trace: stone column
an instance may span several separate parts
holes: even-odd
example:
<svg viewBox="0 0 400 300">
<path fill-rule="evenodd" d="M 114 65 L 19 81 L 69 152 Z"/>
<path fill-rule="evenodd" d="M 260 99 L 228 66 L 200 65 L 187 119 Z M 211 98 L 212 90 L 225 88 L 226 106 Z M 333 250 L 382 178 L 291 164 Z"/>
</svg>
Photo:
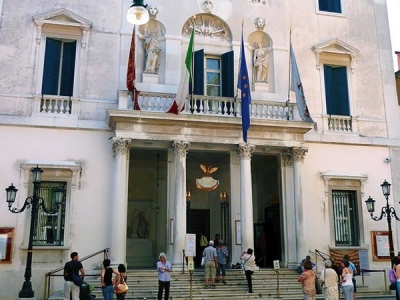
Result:
<svg viewBox="0 0 400 300">
<path fill-rule="evenodd" d="M 182 267 L 182 250 L 185 249 L 186 221 L 186 155 L 191 143 L 186 141 L 173 141 L 172 146 L 174 153 L 174 171 L 175 177 L 174 181 L 175 189 L 174 223 L 173 242 L 173 255 L 172 262 L 175 267 Z"/>
<path fill-rule="evenodd" d="M 256 146 L 245 143 L 238 145 L 237 152 L 240 156 L 240 203 L 241 235 L 241 244 L 242 252 L 250 248 L 254 249 L 253 209 L 252 190 L 251 165 L 251 154 L 254 150 Z"/>
<path fill-rule="evenodd" d="M 301 261 L 301 259 L 308 255 L 309 251 L 307 243 L 306 229 L 307 229 L 306 219 L 305 212 L 305 205 L 303 197 L 302 186 L 302 172 L 303 162 L 308 149 L 304 148 L 293 147 L 293 156 L 294 162 L 293 166 L 294 182 L 294 191 L 295 213 L 295 220 L 297 236 L 297 241 L 296 245 L 297 249 L 297 261 Z"/>
<path fill-rule="evenodd" d="M 126 264 L 126 232 L 127 228 L 128 190 L 129 151 L 131 144 L 131 139 L 113 138 L 114 163 L 113 186 L 113 192 L 110 203 L 111 207 L 110 208 L 112 218 L 110 218 L 111 224 L 111 230 L 110 234 L 111 238 L 110 251 L 110 259 L 113 266 L 122 263 Z"/>
<path fill-rule="evenodd" d="M 291 268 L 295 268 L 298 266 L 297 249 L 297 234 L 296 225 L 294 221 L 296 217 L 295 214 L 294 191 L 294 182 L 293 159 L 293 153 L 290 149 L 290 151 L 285 151 L 282 153 L 281 160 L 282 184 L 283 199 L 284 199 L 283 206 L 282 204 L 283 212 L 282 210 L 284 229 L 284 244 L 285 254 L 283 263 L 286 267 Z"/>
</svg>

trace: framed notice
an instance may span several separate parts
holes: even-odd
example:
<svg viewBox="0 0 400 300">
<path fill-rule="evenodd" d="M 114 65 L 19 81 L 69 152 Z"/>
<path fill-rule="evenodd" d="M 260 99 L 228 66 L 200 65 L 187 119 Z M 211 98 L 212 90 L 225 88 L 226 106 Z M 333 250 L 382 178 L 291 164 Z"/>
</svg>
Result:
<svg viewBox="0 0 400 300">
<path fill-rule="evenodd" d="M 174 219 L 170 219 L 169 228 L 169 233 L 170 243 L 172 246 L 173 242 L 174 226 Z"/>
<path fill-rule="evenodd" d="M 371 233 L 372 249 L 373 260 L 375 261 L 382 260 L 389 260 L 390 262 L 390 254 L 389 237 L 389 233 L 386 231 L 372 231 Z"/>
<path fill-rule="evenodd" d="M 235 239 L 236 245 L 241 245 L 241 221 L 239 220 L 235 220 Z"/>
<path fill-rule="evenodd" d="M 12 263 L 12 253 L 14 234 L 14 228 L 0 228 L 0 263 Z"/>
</svg>

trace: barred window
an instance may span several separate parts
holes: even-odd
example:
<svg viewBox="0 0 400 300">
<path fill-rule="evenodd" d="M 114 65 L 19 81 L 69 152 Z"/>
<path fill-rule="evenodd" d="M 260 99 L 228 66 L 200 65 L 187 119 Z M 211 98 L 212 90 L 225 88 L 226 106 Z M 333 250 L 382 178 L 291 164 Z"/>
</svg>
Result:
<svg viewBox="0 0 400 300">
<path fill-rule="evenodd" d="M 42 208 L 38 208 L 37 219 L 34 223 L 33 246 L 64 246 L 64 235 L 65 213 L 65 205 L 61 205 L 55 214 L 49 214 L 44 212 Z M 42 181 L 40 185 L 40 196 L 43 200 L 46 208 L 48 211 L 52 211 L 56 210 L 55 199 L 55 191 L 59 189 L 64 189 L 64 197 L 66 197 L 67 186 L 67 182 L 62 182 Z"/>
<path fill-rule="evenodd" d="M 335 245 L 338 246 L 359 246 L 360 242 L 359 235 L 359 226 L 356 191 L 332 190 L 333 214 L 334 223 Z"/>
</svg>

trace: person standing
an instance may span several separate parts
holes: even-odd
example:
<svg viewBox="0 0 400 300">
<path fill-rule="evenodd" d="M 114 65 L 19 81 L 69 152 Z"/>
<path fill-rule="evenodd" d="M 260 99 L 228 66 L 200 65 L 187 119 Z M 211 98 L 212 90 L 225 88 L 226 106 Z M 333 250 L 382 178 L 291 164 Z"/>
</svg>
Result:
<svg viewBox="0 0 400 300">
<path fill-rule="evenodd" d="M 225 285 L 226 283 L 225 279 L 226 273 L 226 258 L 228 255 L 228 251 L 226 246 L 224 246 L 224 244 L 223 240 L 219 240 L 219 244 L 217 250 L 216 248 L 218 265 L 216 274 L 217 278 L 217 282 L 219 282 L 221 273 L 222 270 L 222 281 Z"/>
<path fill-rule="evenodd" d="M 64 300 L 79 300 L 79 297 L 80 287 L 74 284 L 73 279 L 73 274 L 80 276 L 79 275 L 79 271 L 81 274 L 82 280 L 83 280 L 85 276 L 85 272 L 81 262 L 79 261 L 79 257 L 77 252 L 72 252 L 70 256 L 71 257 L 71 261 L 67 262 L 64 267 L 64 272 L 63 274 L 65 282 L 64 283 Z"/>
<path fill-rule="evenodd" d="M 165 289 L 165 294 L 164 299 L 167 300 L 169 299 L 170 284 L 171 278 L 170 273 L 172 269 L 171 263 L 168 261 L 165 253 L 161 252 L 159 256 L 159 260 L 157 263 L 158 278 L 159 282 L 158 295 L 158 300 L 162 299 L 163 290 Z"/>
<path fill-rule="evenodd" d="M 204 250 L 208 245 L 208 241 L 206 236 L 205 236 L 203 232 L 201 232 L 200 235 L 199 245 L 200 245 L 199 249 L 199 253 L 198 258 L 199 256 L 199 260 L 198 264 L 201 265 L 201 260 L 202 254 Z"/>
<path fill-rule="evenodd" d="M 393 263 L 393 267 L 395 272 L 396 280 L 396 299 L 400 299 L 400 265 L 400 259 L 398 258 L 394 258 Z"/>
<path fill-rule="evenodd" d="M 115 281 L 115 285 L 117 288 L 118 284 L 122 284 L 127 282 L 127 276 L 126 269 L 124 264 L 120 264 L 118 265 L 118 269 L 119 277 L 118 275 Z M 124 300 L 126 295 L 126 292 L 117 294 L 117 300 Z"/>
<path fill-rule="evenodd" d="M 343 292 L 345 300 L 353 300 L 354 287 L 352 279 L 353 275 L 353 271 L 350 267 L 349 261 L 345 259 L 344 258 L 341 262 L 342 270 L 342 276 L 341 274 L 342 280 L 342 284 Z"/>
<path fill-rule="evenodd" d="M 335 270 L 332 269 L 332 263 L 330 260 L 326 260 L 325 263 L 325 268 L 321 273 L 320 279 L 324 284 L 324 292 L 325 300 L 337 300 L 339 299 L 338 286 L 338 276 Z"/>
<path fill-rule="evenodd" d="M 354 300 L 356 300 L 356 280 L 355 276 L 357 273 L 357 269 L 353 262 L 350 261 L 350 257 L 347 253 L 343 258 L 347 260 L 349 263 L 349 267 L 352 269 L 353 273 L 352 280 L 354 288 L 353 299 Z"/>
<path fill-rule="evenodd" d="M 309 300 L 315 300 L 316 298 L 315 280 L 317 280 L 316 274 L 315 273 L 312 269 L 312 264 L 311 260 L 305 260 L 303 264 L 304 270 L 298 279 L 298 280 L 302 285 L 302 290 L 304 295 L 304 299 Z"/>
<path fill-rule="evenodd" d="M 215 234 L 214 245 L 215 248 L 217 248 L 219 244 L 220 236 L 220 234 Z"/>
<path fill-rule="evenodd" d="M 243 252 L 241 256 L 240 257 L 241 260 L 244 260 L 244 269 L 247 282 L 248 286 L 248 292 L 246 293 L 250 294 L 253 293 L 252 284 L 252 274 L 254 273 L 255 267 L 255 258 L 253 254 L 253 249 L 249 248 L 247 251 Z"/>
<path fill-rule="evenodd" d="M 101 282 L 102 292 L 104 299 L 105 300 L 113 300 L 114 289 L 114 285 L 112 280 L 112 276 L 114 272 L 118 277 L 119 273 L 112 268 L 110 266 L 110 260 L 108 259 L 104 259 L 103 264 L 104 268 L 102 269 L 101 278 Z"/>
<path fill-rule="evenodd" d="M 209 288 L 209 278 L 211 278 L 212 284 L 212 288 L 215 289 L 215 280 L 216 268 L 218 267 L 217 254 L 216 249 L 212 246 L 214 246 L 214 241 L 210 241 L 208 247 L 204 249 L 202 257 L 203 256 L 205 259 L 205 288 Z"/>
</svg>

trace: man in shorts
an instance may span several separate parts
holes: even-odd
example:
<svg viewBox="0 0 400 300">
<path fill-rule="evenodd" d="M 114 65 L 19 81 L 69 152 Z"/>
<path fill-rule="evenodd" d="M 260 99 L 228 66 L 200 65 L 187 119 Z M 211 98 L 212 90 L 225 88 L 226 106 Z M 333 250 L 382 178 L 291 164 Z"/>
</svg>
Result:
<svg viewBox="0 0 400 300">
<path fill-rule="evenodd" d="M 206 288 L 209 288 L 209 278 L 211 278 L 212 284 L 212 288 L 215 289 L 215 281 L 216 269 L 218 265 L 217 258 L 217 254 L 216 249 L 212 246 L 214 246 L 214 241 L 210 241 L 208 247 L 204 249 L 202 257 L 203 256 L 205 259 L 205 282 Z"/>
</svg>

